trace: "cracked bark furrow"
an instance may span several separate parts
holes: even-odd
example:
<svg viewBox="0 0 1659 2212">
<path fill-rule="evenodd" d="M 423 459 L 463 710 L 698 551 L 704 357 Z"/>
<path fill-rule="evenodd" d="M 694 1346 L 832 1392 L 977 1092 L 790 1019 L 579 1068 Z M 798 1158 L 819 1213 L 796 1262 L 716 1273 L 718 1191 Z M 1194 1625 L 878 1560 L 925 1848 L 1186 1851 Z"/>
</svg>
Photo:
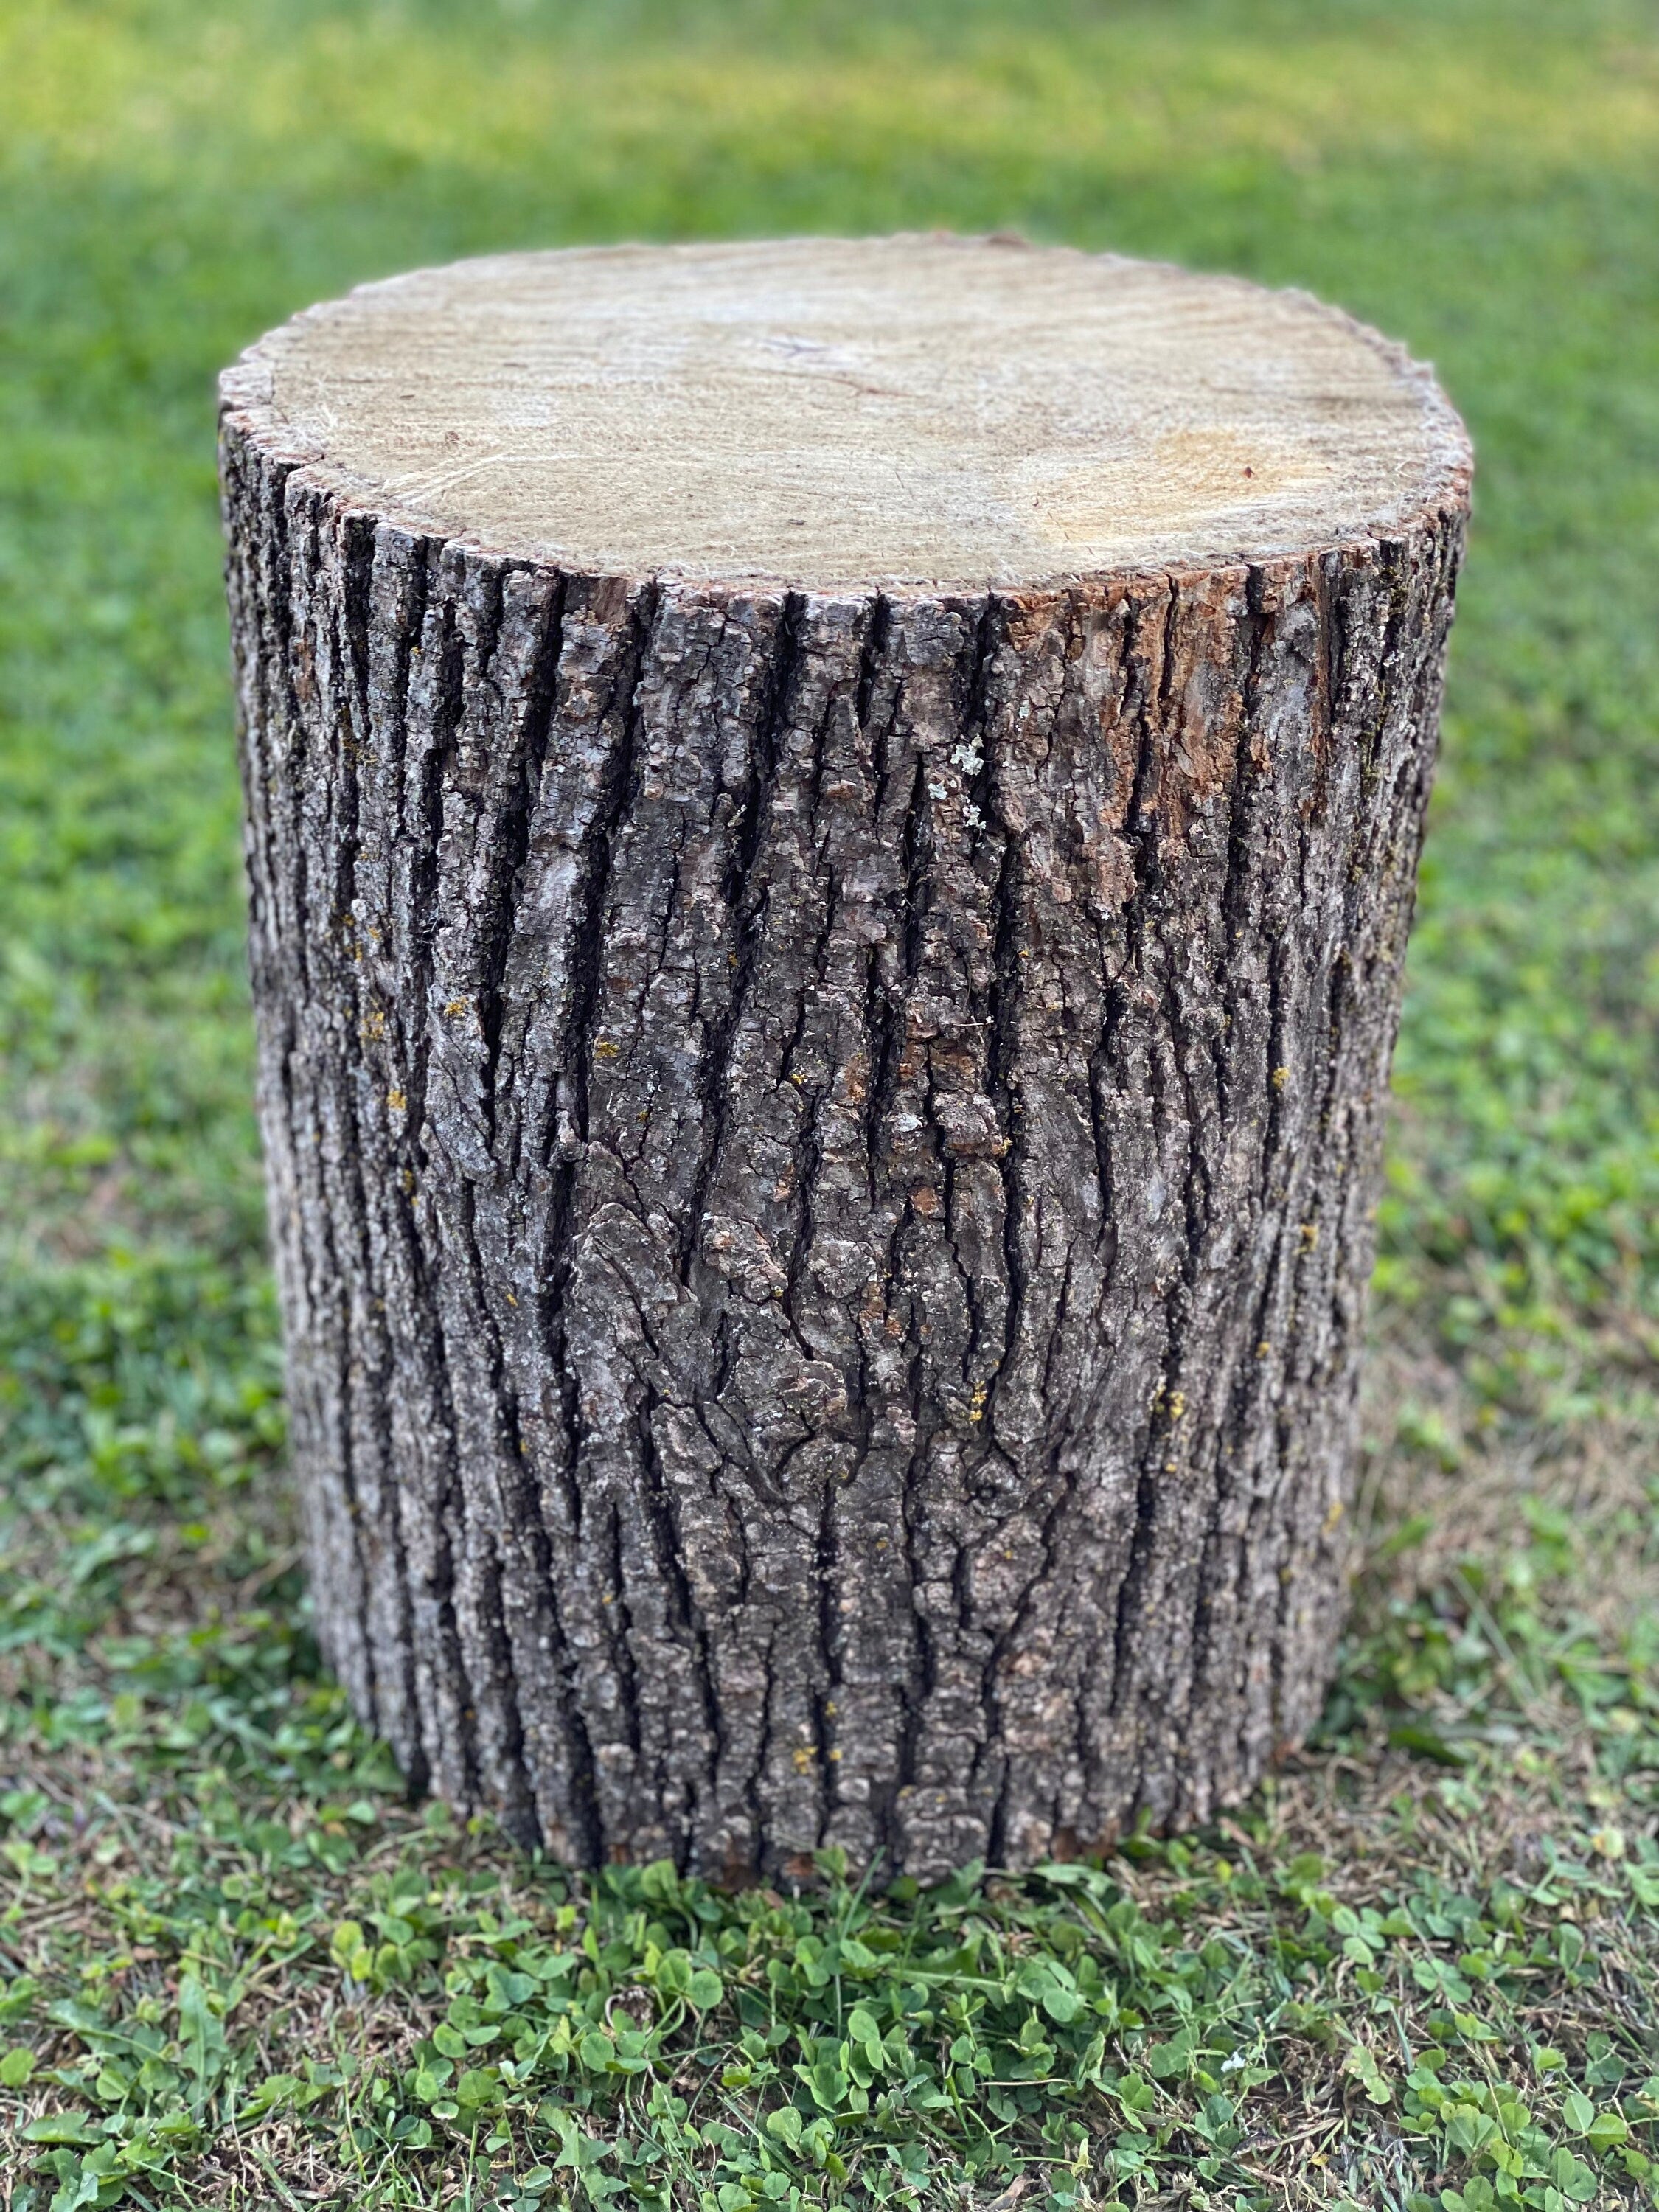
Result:
<svg viewBox="0 0 1659 2212">
<path fill-rule="evenodd" d="M 1009 1863 L 1098 1846 L 1137 1814 L 1182 1821 L 1237 1796 L 1312 1719 L 1340 1612 L 1355 1376 L 1384 1104 L 1462 515 L 1431 511 L 1396 538 L 1274 562 L 1033 592 L 818 595 L 569 574 L 376 522 L 229 421 L 223 458 L 243 744 L 262 1117 L 319 1621 L 331 1663 L 412 1774 L 578 1858 L 666 1856 L 722 1879 L 778 1871 L 825 1843 L 931 1874 L 987 1850 Z"/>
</svg>

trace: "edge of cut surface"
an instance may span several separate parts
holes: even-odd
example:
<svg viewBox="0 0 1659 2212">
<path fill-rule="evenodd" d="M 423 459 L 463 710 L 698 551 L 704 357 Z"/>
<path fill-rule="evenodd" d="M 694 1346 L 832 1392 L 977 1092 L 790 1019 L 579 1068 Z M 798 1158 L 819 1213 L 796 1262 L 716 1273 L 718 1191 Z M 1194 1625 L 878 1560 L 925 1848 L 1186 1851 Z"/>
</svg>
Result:
<svg viewBox="0 0 1659 2212">
<path fill-rule="evenodd" d="M 910 232 L 852 238 L 824 235 L 572 247 L 474 257 L 398 273 L 304 309 L 254 341 L 218 378 L 221 432 L 233 431 L 346 512 L 366 514 L 415 538 L 460 546 L 483 557 L 574 574 L 663 580 L 690 588 L 736 593 L 796 592 L 826 599 L 851 599 L 878 593 L 901 599 L 996 594 L 1038 594 L 1161 574 L 1185 574 L 1304 559 L 1408 534 L 1435 518 L 1468 515 L 1474 471 L 1474 449 L 1466 427 L 1430 364 L 1353 315 L 1298 287 L 1270 288 L 1229 272 L 1195 271 L 1166 261 L 1038 243 L 1008 235 Z M 1419 490 L 1392 511 L 1322 534 L 1287 532 L 1276 543 L 1243 538 L 1198 552 L 1178 550 L 1103 565 L 1058 566 L 1018 574 L 927 574 L 882 571 L 875 563 L 856 580 L 828 580 L 809 565 L 717 565 L 667 559 L 647 565 L 514 543 L 485 527 L 457 528 L 333 456 L 295 425 L 276 401 L 276 351 L 308 325 L 339 314 L 356 303 L 455 269 L 504 269 L 526 261 L 685 259 L 714 252 L 818 245 L 836 247 L 915 245 L 970 252 L 1016 250 L 1093 266 L 1163 273 L 1216 289 L 1297 304 L 1365 347 L 1417 402 L 1424 452 Z"/>
</svg>

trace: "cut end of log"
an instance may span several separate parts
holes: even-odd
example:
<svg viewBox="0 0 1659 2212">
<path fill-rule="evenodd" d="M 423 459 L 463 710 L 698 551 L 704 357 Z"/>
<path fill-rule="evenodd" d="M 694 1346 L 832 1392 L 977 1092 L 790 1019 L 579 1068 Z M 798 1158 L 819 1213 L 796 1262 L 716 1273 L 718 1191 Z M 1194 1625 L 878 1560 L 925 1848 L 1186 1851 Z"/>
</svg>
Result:
<svg viewBox="0 0 1659 2212">
<path fill-rule="evenodd" d="M 1465 506 L 1471 459 L 1463 428 L 1427 369 L 1376 333 L 1304 295 L 1113 257 L 991 240 L 913 236 L 584 250 L 494 257 L 401 276 L 308 311 L 258 342 L 222 380 L 225 408 L 261 448 L 294 459 L 326 491 L 411 529 L 569 570 L 811 591 L 1028 589 L 1099 577 L 1291 556 L 1403 530 L 1422 514 Z"/>
</svg>

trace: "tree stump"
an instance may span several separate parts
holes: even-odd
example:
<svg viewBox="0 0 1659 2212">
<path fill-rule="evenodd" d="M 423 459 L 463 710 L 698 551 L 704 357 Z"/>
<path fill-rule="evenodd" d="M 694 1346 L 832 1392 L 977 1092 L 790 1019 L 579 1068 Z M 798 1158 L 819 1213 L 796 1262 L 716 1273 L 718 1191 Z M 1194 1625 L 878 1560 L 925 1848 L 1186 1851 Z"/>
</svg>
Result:
<svg viewBox="0 0 1659 2212">
<path fill-rule="evenodd" d="M 1316 1718 L 1343 1606 L 1355 1395 L 1385 1098 L 1471 465 L 1463 430 L 1425 368 L 1310 298 L 1107 257 L 937 237 L 578 252 L 485 259 L 365 288 L 266 337 L 224 379 L 222 467 L 246 789 L 261 1115 L 318 1623 L 327 1658 L 410 1778 L 576 1862 L 666 1857 L 720 1881 L 800 1870 L 821 1846 L 928 1878 L 976 1856 L 1011 1867 L 1103 1849 L 1128 1822 L 1188 1823 L 1237 1798 Z"/>
</svg>

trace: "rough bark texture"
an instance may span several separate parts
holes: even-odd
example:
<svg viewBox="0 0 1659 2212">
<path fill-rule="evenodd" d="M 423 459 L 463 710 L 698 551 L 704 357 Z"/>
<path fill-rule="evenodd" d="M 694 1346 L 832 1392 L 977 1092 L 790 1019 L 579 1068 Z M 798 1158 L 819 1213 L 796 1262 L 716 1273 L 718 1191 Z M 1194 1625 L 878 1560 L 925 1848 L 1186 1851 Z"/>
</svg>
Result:
<svg viewBox="0 0 1659 2212">
<path fill-rule="evenodd" d="M 329 1660 L 411 1777 L 577 1861 L 665 1856 L 720 1880 L 779 1871 L 826 1844 L 928 1877 L 976 1855 L 1012 1866 L 1098 1848 L 1138 1816 L 1187 1822 L 1239 1796 L 1316 1716 L 1341 1613 L 1358 1362 L 1389 1058 L 1432 756 L 1462 506 L 1308 556 L 1023 592 L 823 596 L 565 574 L 377 521 L 247 434 L 231 414 L 222 445 L 247 805 L 260 1102 L 318 1617 Z"/>
</svg>

